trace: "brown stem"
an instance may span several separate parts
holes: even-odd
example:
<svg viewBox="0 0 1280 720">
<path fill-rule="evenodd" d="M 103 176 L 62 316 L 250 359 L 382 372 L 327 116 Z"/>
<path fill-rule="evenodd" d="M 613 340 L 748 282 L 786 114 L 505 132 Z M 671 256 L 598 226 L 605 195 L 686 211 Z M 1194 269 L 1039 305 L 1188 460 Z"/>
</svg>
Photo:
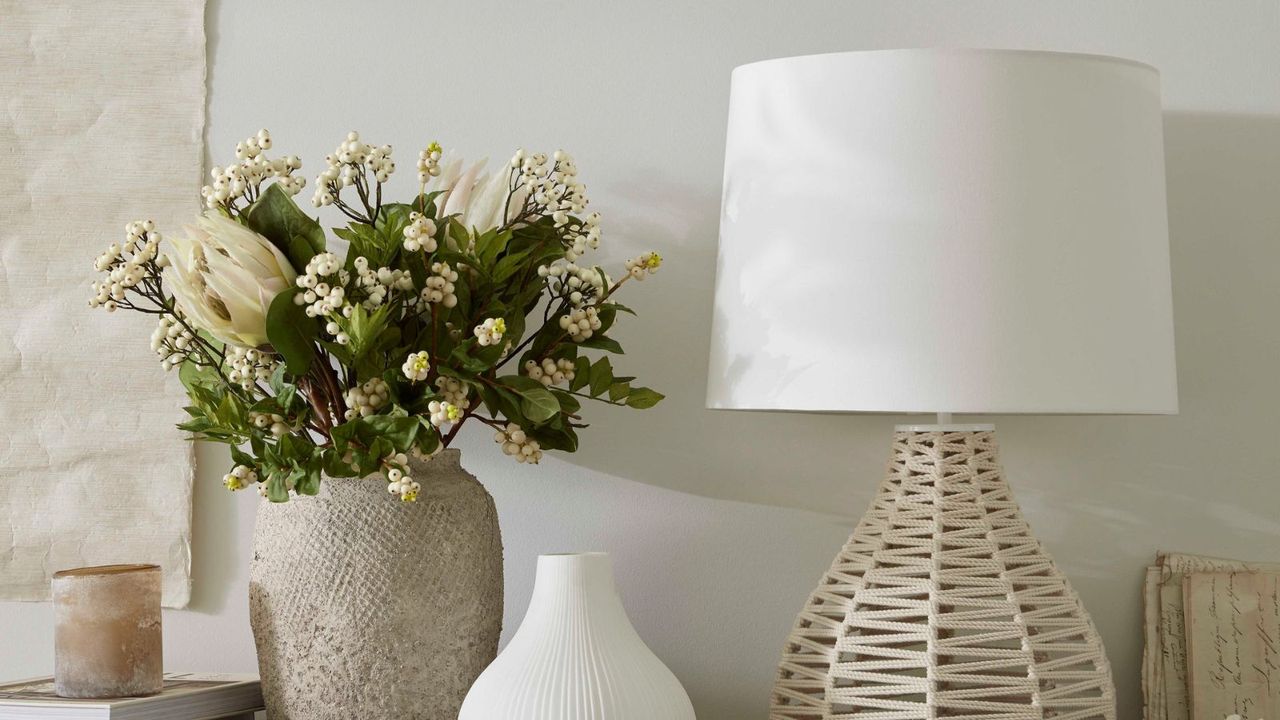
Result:
<svg viewBox="0 0 1280 720">
<path fill-rule="evenodd" d="M 319 390 L 308 377 L 301 377 L 298 384 L 314 410 L 313 414 L 316 421 L 320 426 L 316 429 L 327 439 L 331 439 L 332 424 L 329 416 L 328 405 L 320 395 Z"/>
<path fill-rule="evenodd" d="M 317 373 L 325 387 L 326 393 L 329 399 L 329 406 L 334 412 L 333 417 L 334 423 L 341 423 L 345 418 L 347 408 L 334 370 L 327 353 L 322 353 L 318 359 L 319 372 Z"/>
<path fill-rule="evenodd" d="M 460 430 L 462 426 L 473 414 L 478 404 L 478 398 L 477 402 L 472 404 L 464 413 L 462 417 L 454 425 L 450 430 L 448 434 L 443 436 L 441 442 L 442 447 L 448 447 L 450 443 Z"/>
</svg>

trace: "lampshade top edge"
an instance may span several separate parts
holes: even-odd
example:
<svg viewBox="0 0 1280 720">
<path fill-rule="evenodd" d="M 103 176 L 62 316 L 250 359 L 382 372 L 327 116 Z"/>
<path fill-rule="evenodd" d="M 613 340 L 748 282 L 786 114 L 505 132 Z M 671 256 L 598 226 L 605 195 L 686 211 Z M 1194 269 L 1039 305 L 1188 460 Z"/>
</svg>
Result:
<svg viewBox="0 0 1280 720">
<path fill-rule="evenodd" d="M 1075 409 L 1002 408 L 998 407 L 975 409 L 953 409 L 945 411 L 956 415 L 973 416 L 1145 416 L 1176 416 L 1181 412 L 1176 401 L 1170 405 L 1140 409 L 1110 409 L 1098 407 Z M 841 408 L 822 406 L 803 407 L 799 406 L 770 406 L 762 404 L 739 404 L 713 403 L 709 398 L 705 405 L 706 410 L 725 412 L 749 412 L 794 413 L 833 415 L 933 415 L 941 411 L 937 409 L 903 408 Z"/>
<path fill-rule="evenodd" d="M 822 58 L 879 54 L 924 54 L 1009 55 L 1055 57 L 1111 62 L 1130 65 L 1151 71 L 1158 76 L 1160 72 L 1159 68 L 1147 62 L 1127 57 L 1088 52 L 1032 49 L 965 47 L 914 47 L 839 51 L 767 58 L 737 65 L 732 70 L 733 74 L 758 66 L 795 61 L 810 61 Z"/>
</svg>

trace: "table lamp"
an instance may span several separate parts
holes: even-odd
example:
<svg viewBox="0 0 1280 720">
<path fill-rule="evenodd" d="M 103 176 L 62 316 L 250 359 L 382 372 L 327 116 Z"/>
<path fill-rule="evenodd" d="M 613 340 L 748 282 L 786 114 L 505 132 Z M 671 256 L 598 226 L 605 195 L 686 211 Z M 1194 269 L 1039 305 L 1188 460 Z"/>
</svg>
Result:
<svg viewBox="0 0 1280 720">
<path fill-rule="evenodd" d="M 1031 532 L 1001 473 L 993 425 L 953 424 L 952 413 L 1174 414 L 1177 410 L 1159 76 L 1152 67 L 1124 59 L 1065 53 L 988 50 L 893 50 L 784 58 L 737 67 L 732 80 L 707 404 L 710 408 L 823 412 L 937 413 L 937 424 L 897 426 L 886 477 L 866 514 L 802 609 L 784 649 L 769 715 L 774 720 L 1001 718 L 1115 719 L 1114 688 L 1102 643 L 1077 594 Z"/>
</svg>

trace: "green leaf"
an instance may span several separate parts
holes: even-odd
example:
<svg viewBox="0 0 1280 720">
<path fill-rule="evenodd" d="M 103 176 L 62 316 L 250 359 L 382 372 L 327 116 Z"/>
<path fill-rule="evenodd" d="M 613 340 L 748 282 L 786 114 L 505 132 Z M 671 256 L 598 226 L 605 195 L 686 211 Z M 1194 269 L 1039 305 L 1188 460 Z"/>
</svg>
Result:
<svg viewBox="0 0 1280 720">
<path fill-rule="evenodd" d="M 518 272 L 531 266 L 525 262 L 536 248 L 529 248 L 518 252 L 509 253 L 501 258 L 496 264 L 491 277 L 495 283 L 503 283 Z"/>
<path fill-rule="evenodd" d="M 178 429 L 198 435 L 203 435 L 207 431 L 214 426 L 208 419 L 201 417 L 177 424 L 176 426 Z"/>
<path fill-rule="evenodd" d="M 402 241 L 403 231 L 410 223 L 410 215 L 417 210 L 411 204 L 399 203 L 387 203 L 382 206 L 375 221 L 375 227 L 384 233 L 398 244 Z"/>
<path fill-rule="evenodd" d="M 373 267 L 381 267 L 389 264 L 396 250 L 399 246 L 399 242 L 392 244 L 386 241 L 382 233 L 373 226 L 366 223 L 350 222 L 347 228 L 335 228 L 334 233 L 340 238 L 347 241 L 349 245 L 344 266 L 349 272 L 354 272 L 355 260 L 360 257 L 365 257 Z"/>
<path fill-rule="evenodd" d="M 412 201 L 409 205 L 412 210 L 419 212 L 431 218 L 436 217 L 436 206 L 435 199 L 446 191 L 443 190 L 437 190 L 424 194 L 415 195 Z"/>
<path fill-rule="evenodd" d="M 451 249 L 465 255 L 471 242 L 472 237 L 469 231 L 456 218 L 456 216 L 450 216 L 447 222 L 446 233 L 453 246 Z"/>
<path fill-rule="evenodd" d="M 321 453 L 321 465 L 324 473 L 332 477 L 349 477 L 353 476 L 354 470 L 350 465 L 344 462 L 342 458 L 346 450 L 340 451 L 335 448 L 324 448 Z"/>
<path fill-rule="evenodd" d="M 578 438 L 573 428 L 567 427 L 558 428 L 549 426 L 541 426 L 528 431 L 529 435 L 539 442 L 543 450 L 559 450 L 567 452 L 575 452 L 578 447 Z"/>
<path fill-rule="evenodd" d="M 592 337 L 577 344 L 581 347 L 604 350 L 616 354 L 624 354 L 623 349 L 619 343 L 613 339 L 594 334 Z"/>
<path fill-rule="evenodd" d="M 590 367 L 590 395 L 593 397 L 598 397 L 608 389 L 614 382 L 611 364 L 608 357 L 602 357 Z"/>
<path fill-rule="evenodd" d="M 609 389 L 609 401 L 616 402 L 623 398 L 626 398 L 630 392 L 630 385 L 626 382 L 614 382 Z"/>
<path fill-rule="evenodd" d="M 600 321 L 600 327 L 595 331 L 594 335 L 604 335 L 612 326 L 616 320 L 617 312 L 617 308 L 607 303 L 600 306 L 597 313 L 598 320 Z"/>
<path fill-rule="evenodd" d="M 561 390 L 552 390 L 553 395 L 556 397 L 560 405 L 561 413 L 574 414 L 578 413 L 581 408 L 581 403 L 577 398 L 570 394 Z"/>
<path fill-rule="evenodd" d="M 626 400 L 626 404 L 630 407 L 640 409 L 651 408 L 660 402 L 666 396 L 649 388 L 645 388 L 641 387 L 632 389 Z"/>
<path fill-rule="evenodd" d="M 184 387 L 190 389 L 193 385 L 216 386 L 220 381 L 217 374 L 212 368 L 199 366 L 187 359 L 181 365 L 179 371 L 179 377 Z"/>
<path fill-rule="evenodd" d="M 438 431 L 435 427 L 430 425 L 428 418 L 422 417 L 418 417 L 423 428 L 417 435 L 416 443 L 419 450 L 428 455 L 434 453 L 440 445 L 440 437 Z"/>
<path fill-rule="evenodd" d="M 289 373 L 295 376 L 306 375 L 315 356 L 314 341 L 318 333 L 316 321 L 307 316 L 302 306 L 295 304 L 294 297 L 301 289 L 295 287 L 276 295 L 269 308 L 267 316 L 267 333 L 269 341 L 275 349 L 285 360 Z"/>
<path fill-rule="evenodd" d="M 238 397 L 229 391 L 222 395 L 215 411 L 209 417 L 221 428 L 231 431 L 248 431 L 247 416 L 247 411 Z"/>
<path fill-rule="evenodd" d="M 277 395 L 276 400 L 281 410 L 288 412 L 297 396 L 298 390 L 297 386 L 292 384 L 285 384 Z"/>
<path fill-rule="evenodd" d="M 350 336 L 346 347 L 349 351 L 351 360 L 345 363 L 352 366 L 356 369 L 358 377 L 362 380 L 381 376 L 385 368 L 386 357 L 379 351 L 388 350 L 396 345 L 400 340 L 400 328 L 390 323 L 393 305 L 382 305 L 371 313 L 360 304 L 354 304 L 350 318 L 337 318 L 336 322 Z"/>
<path fill-rule="evenodd" d="M 521 397 L 520 410 L 524 416 L 534 423 L 543 423 L 558 415 L 560 410 L 560 405 L 553 394 L 540 382 L 524 376 L 511 375 L 498 378 L 498 382 L 508 387 Z"/>
<path fill-rule="evenodd" d="M 280 363 L 273 372 L 268 382 L 269 387 L 275 396 L 274 400 L 279 409 L 287 412 L 296 398 L 298 391 L 297 386 L 285 380 L 286 365 Z"/>
<path fill-rule="evenodd" d="M 302 211 L 288 194 L 281 189 L 278 184 L 271 184 L 242 216 L 249 227 L 269 240 L 282 252 L 297 271 L 301 271 L 313 256 L 325 251 L 326 244 L 323 229 L 316 221 Z"/>
<path fill-rule="evenodd" d="M 580 356 L 575 360 L 574 377 L 569 386 L 571 391 L 577 391 L 586 386 L 590 382 L 591 365 L 589 358 L 584 356 Z"/>
<path fill-rule="evenodd" d="M 321 480 L 319 470 L 313 472 L 308 468 L 302 468 L 303 474 L 295 480 L 295 490 L 300 494 L 313 496 L 318 494 Z"/>
<path fill-rule="evenodd" d="M 506 231 L 501 232 L 491 229 L 477 237 L 474 250 L 475 254 L 485 268 L 493 267 L 499 254 L 506 248 L 512 237 L 511 233 Z"/>
<path fill-rule="evenodd" d="M 285 371 L 286 369 L 284 365 L 277 365 L 268 382 L 270 388 L 277 396 L 281 393 L 286 382 L 285 377 Z"/>
<path fill-rule="evenodd" d="M 420 416 L 408 416 L 374 415 L 363 419 L 364 423 L 375 436 L 371 441 L 379 437 L 384 438 L 394 446 L 397 452 L 406 452 L 413 444 L 421 427 Z"/>
<path fill-rule="evenodd" d="M 267 483 L 267 498 L 272 502 L 287 502 L 289 499 L 288 489 L 285 480 L 285 473 L 282 471 L 273 472 L 268 478 Z"/>
<path fill-rule="evenodd" d="M 256 462 L 252 456 L 245 452 L 235 445 L 231 445 L 229 448 L 232 459 L 238 465 L 244 465 L 252 468 L 256 466 Z"/>
</svg>

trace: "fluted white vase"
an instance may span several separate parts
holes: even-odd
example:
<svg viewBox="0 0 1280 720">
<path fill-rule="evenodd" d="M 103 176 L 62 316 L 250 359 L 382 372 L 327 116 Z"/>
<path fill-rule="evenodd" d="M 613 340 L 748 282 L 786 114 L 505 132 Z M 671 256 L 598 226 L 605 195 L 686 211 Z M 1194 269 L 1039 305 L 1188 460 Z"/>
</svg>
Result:
<svg viewBox="0 0 1280 720">
<path fill-rule="evenodd" d="M 614 586 L 610 559 L 606 553 L 540 555 L 532 601 L 522 624 L 504 651 L 481 675 L 466 696 L 458 720 L 693 720 L 695 716 L 690 700 L 676 677 L 646 646 L 629 621 Z"/>
</svg>

